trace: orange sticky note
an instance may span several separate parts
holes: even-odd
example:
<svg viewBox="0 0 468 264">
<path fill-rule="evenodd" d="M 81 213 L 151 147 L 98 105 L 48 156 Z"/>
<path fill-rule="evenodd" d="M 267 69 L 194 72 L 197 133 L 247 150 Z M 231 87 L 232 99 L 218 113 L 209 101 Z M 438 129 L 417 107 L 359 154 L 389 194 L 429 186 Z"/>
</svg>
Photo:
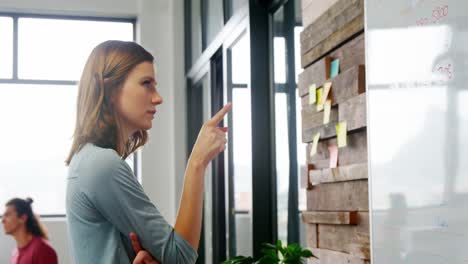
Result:
<svg viewBox="0 0 468 264">
<path fill-rule="evenodd" d="M 326 82 L 323 86 L 323 91 L 322 98 L 323 96 L 322 101 L 324 104 L 328 98 L 329 93 L 331 89 L 332 83 L 330 82 Z"/>
<path fill-rule="evenodd" d="M 324 115 L 323 124 L 328 124 L 330 121 L 331 105 L 331 100 L 329 99 L 328 101 L 327 99 L 324 105 Z"/>
<path fill-rule="evenodd" d="M 309 105 L 311 105 L 315 103 L 316 101 L 316 86 L 315 84 L 311 84 L 309 87 Z"/>
<path fill-rule="evenodd" d="M 343 122 L 341 122 L 336 125 L 336 130 L 338 145 L 339 148 L 344 147 L 347 145 L 347 122 L 345 121 Z"/>
<path fill-rule="evenodd" d="M 317 152 L 317 148 L 319 139 L 320 137 L 320 133 L 316 133 L 318 134 L 315 134 L 313 138 L 313 142 L 310 152 L 310 157 L 314 156 Z"/>
<path fill-rule="evenodd" d="M 324 106 L 323 104 L 324 104 L 323 98 L 322 96 L 323 92 L 323 88 L 320 88 L 316 90 L 316 94 L 317 102 L 316 101 L 317 106 L 317 110 L 318 112 L 323 110 Z"/>
<path fill-rule="evenodd" d="M 328 146 L 330 157 L 330 168 L 335 168 L 337 167 L 338 159 L 338 147 L 335 145 L 331 145 L 329 146 Z"/>
</svg>

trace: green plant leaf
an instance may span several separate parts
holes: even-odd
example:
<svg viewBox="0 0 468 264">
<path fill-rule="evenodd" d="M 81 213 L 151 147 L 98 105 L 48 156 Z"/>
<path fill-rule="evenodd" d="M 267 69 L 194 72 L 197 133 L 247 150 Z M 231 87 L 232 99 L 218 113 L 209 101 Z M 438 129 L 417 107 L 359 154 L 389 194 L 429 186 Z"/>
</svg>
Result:
<svg viewBox="0 0 468 264">
<path fill-rule="evenodd" d="M 278 264 L 279 262 L 279 260 L 276 254 L 275 256 L 269 255 L 265 255 L 257 261 L 257 264 Z"/>
<path fill-rule="evenodd" d="M 277 248 L 278 250 L 283 248 L 282 243 L 281 239 L 280 241 L 279 239 L 277 242 Z"/>
<path fill-rule="evenodd" d="M 299 244 L 295 243 L 288 245 L 283 245 L 281 241 L 282 240 L 278 240 L 276 245 L 268 243 L 263 243 L 261 252 L 263 256 L 256 262 L 252 257 L 238 256 L 224 262 L 221 264 L 280 264 L 278 263 L 287 264 L 296 264 L 305 263 L 307 259 L 312 257 L 317 258 L 311 251 L 305 248 L 302 248 Z"/>
<path fill-rule="evenodd" d="M 269 243 L 262 243 L 262 247 L 264 248 L 271 249 L 275 249 L 276 251 L 277 247 L 274 245 Z"/>
</svg>

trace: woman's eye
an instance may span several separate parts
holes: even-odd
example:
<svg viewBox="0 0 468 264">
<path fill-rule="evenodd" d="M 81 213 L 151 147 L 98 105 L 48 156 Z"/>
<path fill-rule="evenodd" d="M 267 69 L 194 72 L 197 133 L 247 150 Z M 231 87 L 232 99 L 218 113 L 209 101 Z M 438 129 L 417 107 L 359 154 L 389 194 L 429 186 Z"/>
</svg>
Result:
<svg viewBox="0 0 468 264">
<path fill-rule="evenodd" d="M 152 84 L 151 81 L 147 80 L 149 81 L 144 81 L 143 84 L 145 87 L 152 88 Z"/>
</svg>

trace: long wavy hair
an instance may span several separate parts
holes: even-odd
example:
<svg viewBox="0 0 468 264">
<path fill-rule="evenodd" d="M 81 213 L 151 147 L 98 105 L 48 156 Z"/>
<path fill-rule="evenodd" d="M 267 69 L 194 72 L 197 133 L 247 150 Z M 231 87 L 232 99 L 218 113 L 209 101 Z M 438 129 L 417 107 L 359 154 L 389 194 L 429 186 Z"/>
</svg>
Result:
<svg viewBox="0 0 468 264">
<path fill-rule="evenodd" d="M 40 222 L 38 217 L 34 213 L 31 205 L 34 201 L 30 198 L 23 199 L 19 198 L 13 198 L 6 203 L 6 206 L 13 206 L 19 218 L 26 215 L 27 219 L 25 224 L 27 231 L 31 233 L 32 235 L 37 237 L 41 237 L 45 239 L 48 239 L 47 231 L 43 224 Z"/>
<path fill-rule="evenodd" d="M 69 165 L 74 155 L 87 143 L 91 143 L 104 148 L 113 148 L 124 159 L 147 142 L 148 134 L 146 130 L 139 130 L 134 133 L 127 139 L 121 138 L 121 128 L 118 117 L 113 104 L 113 98 L 122 87 L 130 72 L 139 64 L 145 62 L 153 63 L 154 57 L 142 47 L 136 43 L 121 41 L 111 40 L 102 43 L 95 47 L 91 53 L 86 63 L 79 83 L 77 105 L 77 112 L 75 130 L 73 136 L 73 141 L 71 149 L 65 163 Z"/>
</svg>

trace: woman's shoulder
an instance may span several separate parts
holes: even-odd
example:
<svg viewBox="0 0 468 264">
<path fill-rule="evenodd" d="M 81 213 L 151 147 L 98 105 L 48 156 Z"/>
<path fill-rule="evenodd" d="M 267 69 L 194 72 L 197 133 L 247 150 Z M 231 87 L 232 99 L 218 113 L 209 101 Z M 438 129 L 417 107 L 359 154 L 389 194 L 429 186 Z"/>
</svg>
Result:
<svg viewBox="0 0 468 264">
<path fill-rule="evenodd" d="M 75 170 L 81 172 L 78 174 L 93 176 L 94 179 L 96 175 L 101 176 L 105 176 L 110 174 L 117 169 L 124 165 L 125 163 L 115 150 L 107 148 L 103 148 L 89 143 L 82 148 L 74 159 L 76 158 L 76 161 L 72 161 L 71 167 Z"/>
</svg>

